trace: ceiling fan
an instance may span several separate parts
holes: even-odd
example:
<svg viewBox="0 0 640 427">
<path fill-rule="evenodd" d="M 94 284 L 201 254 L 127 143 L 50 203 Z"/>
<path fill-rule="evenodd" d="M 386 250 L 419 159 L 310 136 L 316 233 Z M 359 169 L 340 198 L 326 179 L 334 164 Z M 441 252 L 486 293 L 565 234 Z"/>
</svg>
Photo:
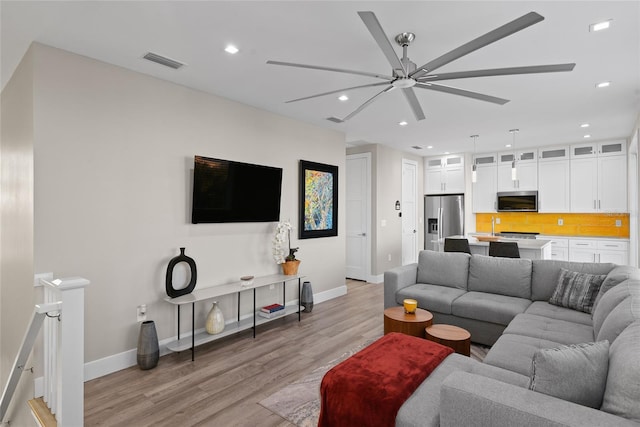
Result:
<svg viewBox="0 0 640 427">
<path fill-rule="evenodd" d="M 413 89 L 417 88 L 438 91 L 476 99 L 501 105 L 509 102 L 509 100 L 437 83 L 437 81 L 479 77 L 572 71 L 576 63 L 514 67 L 478 70 L 433 74 L 434 71 L 445 65 L 470 53 L 539 22 L 545 18 L 534 12 L 528 13 L 418 67 L 407 57 L 407 48 L 415 38 L 415 33 L 405 32 L 396 36 L 395 41 L 403 48 L 403 57 L 399 58 L 374 13 L 369 11 L 360 11 L 359 15 L 392 67 L 391 75 L 321 66 L 268 60 L 267 64 L 313 69 L 366 76 L 385 80 L 381 82 L 340 89 L 286 101 L 286 103 L 295 102 L 351 90 L 370 87 L 384 87 L 382 90 L 366 101 L 344 118 L 331 117 L 327 119 L 340 124 L 352 118 L 384 94 L 396 89 L 401 89 L 417 120 L 425 120 L 425 115 Z"/>
</svg>

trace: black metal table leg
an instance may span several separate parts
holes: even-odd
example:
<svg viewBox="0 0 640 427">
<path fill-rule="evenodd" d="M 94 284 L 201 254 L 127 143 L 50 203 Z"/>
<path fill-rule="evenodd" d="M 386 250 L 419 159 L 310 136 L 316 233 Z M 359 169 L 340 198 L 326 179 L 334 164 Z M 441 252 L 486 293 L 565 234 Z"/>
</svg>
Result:
<svg viewBox="0 0 640 427">
<path fill-rule="evenodd" d="M 298 314 L 298 321 L 301 321 L 301 307 L 301 278 L 298 278 L 298 310 L 297 308 Z"/>
<path fill-rule="evenodd" d="M 195 302 L 193 302 L 192 305 L 192 347 L 191 345 L 192 361 L 196 360 L 195 359 Z"/>
<path fill-rule="evenodd" d="M 238 292 L 237 312 L 237 317 L 238 325 L 239 327 L 240 319 L 240 296 L 241 292 Z"/>
<path fill-rule="evenodd" d="M 179 341 L 180 337 L 180 305 L 177 305 L 178 318 L 177 321 L 177 338 Z"/>
<path fill-rule="evenodd" d="M 253 292 L 253 338 L 255 338 L 256 334 L 256 290 L 254 287 Z"/>
</svg>

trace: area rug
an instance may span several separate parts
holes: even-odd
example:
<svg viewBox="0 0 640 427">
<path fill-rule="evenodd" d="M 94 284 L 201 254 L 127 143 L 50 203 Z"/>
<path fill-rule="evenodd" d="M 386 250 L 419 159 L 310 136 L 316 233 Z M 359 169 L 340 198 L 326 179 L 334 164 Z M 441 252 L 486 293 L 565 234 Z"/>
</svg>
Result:
<svg viewBox="0 0 640 427">
<path fill-rule="evenodd" d="M 320 397 L 319 392 L 321 380 L 326 372 L 339 363 L 354 354 L 374 341 L 370 340 L 345 353 L 339 357 L 316 369 L 306 376 L 276 392 L 258 403 L 262 406 L 299 427 L 317 427 L 320 409 Z M 482 361 L 489 348 L 471 344 L 471 358 Z"/>
</svg>

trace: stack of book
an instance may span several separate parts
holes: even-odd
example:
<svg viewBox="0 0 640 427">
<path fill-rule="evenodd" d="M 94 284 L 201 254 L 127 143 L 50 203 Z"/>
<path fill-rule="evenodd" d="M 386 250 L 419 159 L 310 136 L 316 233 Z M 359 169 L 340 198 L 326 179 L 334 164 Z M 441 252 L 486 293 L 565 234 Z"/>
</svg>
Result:
<svg viewBox="0 0 640 427">
<path fill-rule="evenodd" d="M 285 309 L 284 305 L 278 304 L 273 304 L 266 306 L 262 307 L 258 313 L 261 316 L 269 319 L 272 318 L 279 316 L 283 314 Z"/>
</svg>

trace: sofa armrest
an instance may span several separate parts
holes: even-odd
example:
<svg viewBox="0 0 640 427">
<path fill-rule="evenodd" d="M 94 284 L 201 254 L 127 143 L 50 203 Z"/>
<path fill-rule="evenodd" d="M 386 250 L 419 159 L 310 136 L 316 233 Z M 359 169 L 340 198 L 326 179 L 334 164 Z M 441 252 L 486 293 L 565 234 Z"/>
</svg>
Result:
<svg viewBox="0 0 640 427">
<path fill-rule="evenodd" d="M 443 381 L 441 388 L 440 427 L 476 426 L 509 427 L 517 425 L 522 426 L 614 426 L 639 426 L 639 424 L 627 419 L 602 411 L 583 406 L 547 395 L 478 375 L 464 372 L 454 372 Z"/>
<path fill-rule="evenodd" d="M 395 298 L 395 295 L 397 291 L 405 287 L 416 283 L 417 279 L 417 274 L 418 264 L 416 263 L 406 265 L 394 268 L 389 270 L 384 273 L 384 308 L 392 307 L 398 305 Z"/>
</svg>

